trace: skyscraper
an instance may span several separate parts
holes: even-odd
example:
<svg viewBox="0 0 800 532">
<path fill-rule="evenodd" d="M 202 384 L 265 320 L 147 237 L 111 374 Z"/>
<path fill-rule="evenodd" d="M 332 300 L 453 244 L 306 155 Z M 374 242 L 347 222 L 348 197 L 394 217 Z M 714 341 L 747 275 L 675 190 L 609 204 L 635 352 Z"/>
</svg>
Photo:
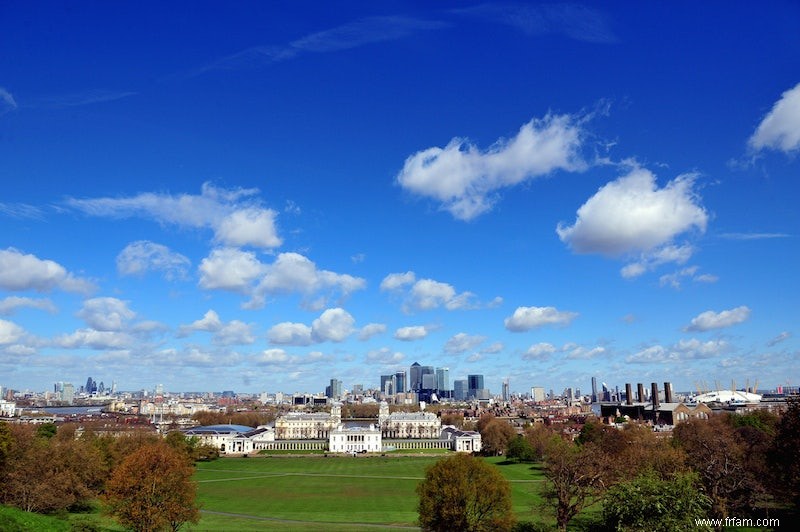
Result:
<svg viewBox="0 0 800 532">
<path fill-rule="evenodd" d="M 594 403 L 598 402 L 597 385 L 597 378 L 592 376 L 591 380 L 592 392 L 591 400 L 593 404 Z"/>
<path fill-rule="evenodd" d="M 382 375 L 380 378 L 380 391 L 384 394 L 388 396 L 396 394 L 395 385 L 395 375 Z"/>
<path fill-rule="evenodd" d="M 417 391 L 421 388 L 422 382 L 421 371 L 421 367 L 419 363 L 415 362 L 410 366 L 409 373 L 409 388 L 413 391 Z"/>
<path fill-rule="evenodd" d="M 468 380 L 459 379 L 454 381 L 454 399 L 458 401 L 463 401 L 467 400 L 468 396 Z"/>
<path fill-rule="evenodd" d="M 450 392 L 449 375 L 449 368 L 445 367 L 436 369 L 436 389 L 440 396 L 447 396 L 446 392 Z"/>
<path fill-rule="evenodd" d="M 505 379 L 502 384 L 502 397 L 503 401 L 509 401 L 510 399 L 510 391 L 509 380 Z"/>
<path fill-rule="evenodd" d="M 482 398 L 483 393 L 482 395 L 481 391 L 484 390 L 484 376 L 480 374 L 473 374 L 468 376 L 467 380 L 468 382 L 468 398 Z"/>
<path fill-rule="evenodd" d="M 395 393 L 404 393 L 407 391 L 406 372 L 404 371 L 399 371 L 395 373 Z"/>
</svg>

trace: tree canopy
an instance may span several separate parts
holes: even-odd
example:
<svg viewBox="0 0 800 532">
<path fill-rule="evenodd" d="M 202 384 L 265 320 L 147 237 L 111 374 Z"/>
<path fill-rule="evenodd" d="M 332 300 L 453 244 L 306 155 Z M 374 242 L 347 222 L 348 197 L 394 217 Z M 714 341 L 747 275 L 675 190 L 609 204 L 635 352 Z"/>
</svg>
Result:
<svg viewBox="0 0 800 532">
<path fill-rule="evenodd" d="M 510 485 L 496 468 L 480 459 L 466 454 L 458 454 L 438 461 L 426 470 L 425 479 L 418 485 L 417 492 L 420 498 L 418 508 L 420 525 L 425 531 L 448 532 L 455 530 L 466 532 L 498 532 L 511 530 L 514 523 Z"/>
</svg>

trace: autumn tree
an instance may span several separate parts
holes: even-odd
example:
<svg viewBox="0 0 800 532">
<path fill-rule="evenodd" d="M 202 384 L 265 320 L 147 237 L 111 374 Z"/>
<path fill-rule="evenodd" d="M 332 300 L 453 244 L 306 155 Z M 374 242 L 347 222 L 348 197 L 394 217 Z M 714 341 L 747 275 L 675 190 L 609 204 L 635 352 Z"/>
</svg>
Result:
<svg viewBox="0 0 800 532">
<path fill-rule="evenodd" d="M 153 531 L 166 529 L 176 531 L 186 522 L 196 523 L 199 519 L 199 509 L 195 502 L 196 487 L 191 478 L 193 471 L 189 461 L 186 456 L 163 442 L 141 447 L 126 458 L 122 462 L 114 471 L 106 486 L 105 500 L 108 506 L 108 511 L 124 526 L 129 527 L 136 531 Z"/>
<path fill-rule="evenodd" d="M 485 423 L 479 431 L 481 434 L 481 441 L 482 451 L 487 454 L 498 455 L 503 453 L 513 439 L 517 437 L 515 429 L 507 422 L 503 420 L 497 419 L 493 417 L 486 423 Z"/>
<path fill-rule="evenodd" d="M 457 454 L 441 460 L 427 468 L 425 478 L 417 487 L 419 498 L 418 508 L 420 525 L 424 531 L 449 532 L 455 530 L 466 532 L 498 532 L 510 530 L 514 524 L 510 486 L 508 482 L 496 468 L 480 459 L 466 454 Z"/>
<path fill-rule="evenodd" d="M 772 450 L 770 454 L 770 461 L 780 480 L 779 487 L 781 497 L 793 503 L 797 510 L 800 505 L 800 469 L 800 399 L 789 400 L 787 411 L 783 413 L 776 427 L 776 433 Z"/>
</svg>

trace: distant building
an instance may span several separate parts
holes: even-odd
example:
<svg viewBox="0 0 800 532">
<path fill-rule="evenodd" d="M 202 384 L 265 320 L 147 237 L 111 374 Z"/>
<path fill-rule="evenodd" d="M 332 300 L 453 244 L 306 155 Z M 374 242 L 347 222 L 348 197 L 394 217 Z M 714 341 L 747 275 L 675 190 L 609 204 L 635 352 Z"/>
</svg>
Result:
<svg viewBox="0 0 800 532">
<path fill-rule="evenodd" d="M 14 417 L 16 410 L 16 404 L 13 402 L 11 402 L 0 399 L 0 417 Z"/>
<path fill-rule="evenodd" d="M 441 438 L 451 442 L 451 450 L 458 452 L 463 452 L 476 453 L 481 451 L 482 447 L 482 441 L 480 433 L 476 431 L 464 431 L 452 426 L 445 426 L 441 432 Z"/>
<path fill-rule="evenodd" d="M 531 388 L 531 397 L 534 402 L 543 402 L 546 398 L 545 393 L 545 389 L 542 387 L 535 386 Z"/>
<path fill-rule="evenodd" d="M 436 388 L 440 396 L 447 396 L 449 391 L 451 390 L 449 380 L 449 368 L 445 367 L 436 369 Z"/>
<path fill-rule="evenodd" d="M 453 384 L 454 386 L 454 391 L 453 396 L 456 401 L 466 401 L 468 398 L 468 381 L 461 379 L 459 380 L 455 380 Z"/>
<path fill-rule="evenodd" d="M 388 438 L 408 439 L 429 438 L 438 438 L 441 432 L 441 421 L 434 413 L 428 412 L 401 412 L 389 413 L 388 404 L 382 401 L 379 407 L 379 416 L 378 421 L 383 437 Z"/>
<path fill-rule="evenodd" d="M 312 413 L 298 413 L 294 412 L 283 415 L 276 419 L 275 424 L 275 439 L 281 440 L 322 439 L 327 439 L 331 430 L 332 430 L 341 423 L 341 405 L 335 404 L 332 408 L 330 414 L 322 412 Z"/>
</svg>

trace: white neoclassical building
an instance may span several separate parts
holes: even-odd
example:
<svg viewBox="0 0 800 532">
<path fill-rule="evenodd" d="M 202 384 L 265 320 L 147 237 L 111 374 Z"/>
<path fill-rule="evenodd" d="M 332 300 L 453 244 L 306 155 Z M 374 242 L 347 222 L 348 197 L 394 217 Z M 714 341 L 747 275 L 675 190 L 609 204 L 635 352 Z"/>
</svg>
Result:
<svg viewBox="0 0 800 532">
<path fill-rule="evenodd" d="M 373 425 L 366 427 L 351 427 L 347 428 L 342 425 L 340 425 L 329 433 L 329 451 L 333 453 L 351 453 L 374 452 L 382 452 L 381 430 Z"/>
<path fill-rule="evenodd" d="M 16 403 L 3 400 L 0 400 L 0 417 L 14 417 L 16 409 Z"/>
<path fill-rule="evenodd" d="M 432 439 L 439 438 L 441 431 L 441 421 L 434 413 L 428 412 L 397 412 L 390 414 L 387 402 L 381 402 L 379 408 L 379 425 L 383 438 L 400 439 Z"/>
<path fill-rule="evenodd" d="M 282 440 L 327 439 L 330 432 L 338 426 L 341 422 L 341 405 L 337 403 L 332 406 L 330 413 L 308 413 L 294 412 L 283 415 L 276 419 L 275 424 L 275 439 Z"/>
<path fill-rule="evenodd" d="M 188 437 L 196 437 L 203 443 L 211 445 L 219 449 L 220 454 L 247 454 L 254 452 L 253 441 L 253 437 L 257 434 L 261 432 L 263 428 L 254 429 L 250 427 L 239 425 L 213 425 L 192 428 L 183 431 L 184 435 Z"/>
</svg>

